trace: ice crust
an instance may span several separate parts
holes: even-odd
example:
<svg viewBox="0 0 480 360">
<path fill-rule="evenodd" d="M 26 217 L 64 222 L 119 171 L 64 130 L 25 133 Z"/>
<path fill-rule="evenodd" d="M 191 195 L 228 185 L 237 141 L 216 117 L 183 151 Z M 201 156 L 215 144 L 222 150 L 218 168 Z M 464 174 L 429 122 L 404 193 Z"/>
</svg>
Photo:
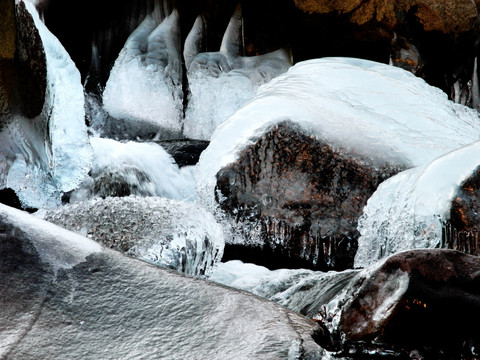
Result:
<svg viewBox="0 0 480 360">
<path fill-rule="evenodd" d="M 449 101 L 445 93 L 402 69 L 366 60 L 347 58 L 323 58 L 298 63 L 286 72 L 259 88 L 257 95 L 217 128 L 212 137 L 209 147 L 203 152 L 198 165 L 197 180 L 199 196 L 209 206 L 213 206 L 216 181 L 215 176 L 221 168 L 235 161 L 241 151 L 251 144 L 271 127 L 280 122 L 289 121 L 302 127 L 304 131 L 334 146 L 370 159 L 377 164 L 388 162 L 409 167 L 423 165 L 452 150 L 476 141 L 480 134 L 480 123 L 478 114 L 473 110 Z"/>
<path fill-rule="evenodd" d="M 223 254 L 224 242 L 223 231 L 209 212 L 195 204 L 156 197 L 140 197 L 130 196 L 121 198 L 96 199 L 63 206 L 59 208 L 39 213 L 43 218 L 58 225 L 86 236 L 118 250 L 122 250 L 135 257 L 157 265 L 174 269 L 192 275 L 204 275 L 208 274 L 216 262 L 220 261 Z"/>
<path fill-rule="evenodd" d="M 449 219 L 451 203 L 459 187 L 480 165 L 480 141 L 473 143 L 439 157 L 427 165 L 420 166 L 400 173 L 382 183 L 369 200 L 359 221 L 359 230 L 361 234 L 359 241 L 359 246 L 355 259 L 355 267 L 365 267 L 383 258 L 404 250 L 418 248 L 434 248 L 438 246 L 442 238 L 442 223 Z"/>
<path fill-rule="evenodd" d="M 27 1 L 25 5 L 32 17 L 41 39 L 46 56 L 47 84 L 44 107 L 40 115 L 34 119 L 27 119 L 17 116 L 0 135 L 0 152 L 6 155 L 6 163 L 11 164 L 3 186 L 13 188 L 24 206 L 40 208 L 59 205 L 62 193 L 73 189 L 80 183 L 89 170 L 92 156 L 85 123 L 84 100 L 80 75 L 69 55 L 58 40 L 46 27 L 41 20 L 33 4 Z"/>
<path fill-rule="evenodd" d="M 91 143 L 94 153 L 94 160 L 91 171 L 91 175 L 85 180 L 80 188 L 73 192 L 70 198 L 70 202 L 82 201 L 100 196 L 108 196 L 109 191 L 115 191 L 115 186 L 124 185 L 128 187 L 129 194 L 143 196 L 160 196 L 178 200 L 194 201 L 196 197 L 195 183 L 193 171 L 193 167 L 184 167 L 180 169 L 171 156 L 159 145 L 155 143 L 125 142 L 119 142 L 111 139 L 97 138 L 90 138 Z"/>
<path fill-rule="evenodd" d="M 178 29 L 179 14 L 174 10 L 165 19 L 148 15 L 127 40 L 116 61 L 108 79 L 103 95 L 103 103 L 106 110 L 111 116 L 128 122 L 134 127 L 143 128 L 148 127 L 161 138 L 177 137 L 181 135 L 183 104 L 181 61 L 179 50 L 180 46 L 180 35 Z"/>
<path fill-rule="evenodd" d="M 210 276 L 209 280 L 252 293 L 280 304 L 294 311 L 299 312 L 309 317 L 316 316 L 322 304 L 327 303 L 337 295 L 344 286 L 357 274 L 359 270 L 348 270 L 341 272 L 322 272 L 303 269 L 288 269 L 270 270 L 264 267 L 235 260 L 224 263 L 218 263 Z"/>
</svg>

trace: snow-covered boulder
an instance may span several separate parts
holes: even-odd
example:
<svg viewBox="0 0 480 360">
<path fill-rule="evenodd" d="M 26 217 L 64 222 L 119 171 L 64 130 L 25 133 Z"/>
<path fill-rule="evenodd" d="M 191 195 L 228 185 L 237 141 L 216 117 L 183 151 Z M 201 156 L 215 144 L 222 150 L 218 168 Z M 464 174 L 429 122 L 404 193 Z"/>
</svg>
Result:
<svg viewBox="0 0 480 360">
<path fill-rule="evenodd" d="M 271 253 L 275 260 L 283 256 L 300 260 L 300 265 L 321 268 L 347 267 L 352 265 L 358 236 L 357 222 L 368 199 L 382 181 L 404 169 L 425 164 L 448 152 L 477 140 L 480 134 L 479 116 L 475 111 L 449 101 L 446 94 L 406 71 L 398 68 L 365 60 L 345 58 L 325 58 L 301 62 L 259 89 L 256 97 L 242 107 L 216 130 L 207 149 L 203 152 L 198 166 L 197 187 L 201 201 L 213 208 L 219 207 L 233 227 L 233 234 L 228 243 L 259 246 Z"/>
<path fill-rule="evenodd" d="M 41 212 L 40 216 L 47 220 L 70 230 L 75 231 L 99 242 L 106 246 L 126 253 L 140 259 L 162 266 L 174 269 L 192 275 L 206 275 L 222 257 L 224 245 L 224 238 L 223 231 L 209 212 L 195 204 L 156 197 L 150 197 L 144 198 L 131 196 L 119 198 L 96 199 L 63 206 L 56 209 Z"/>
<path fill-rule="evenodd" d="M 98 243 L 16 210 L 0 204 L 0 328 L 0 357 L 10 359 L 33 359 L 44 358 L 67 359 L 77 358 L 168 359 L 228 359 L 323 359 L 325 353 L 314 340 L 318 327 L 313 321 L 278 305 L 251 295 L 198 279 L 184 276 L 125 256 L 117 252 L 102 248 Z"/>
</svg>

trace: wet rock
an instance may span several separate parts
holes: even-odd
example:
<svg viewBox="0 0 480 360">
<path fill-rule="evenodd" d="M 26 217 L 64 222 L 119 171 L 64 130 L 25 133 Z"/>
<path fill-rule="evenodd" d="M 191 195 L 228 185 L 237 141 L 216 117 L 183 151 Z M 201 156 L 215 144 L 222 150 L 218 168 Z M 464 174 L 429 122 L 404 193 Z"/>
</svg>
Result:
<svg viewBox="0 0 480 360">
<path fill-rule="evenodd" d="M 330 303 L 326 305 L 317 317 L 328 328 L 334 339 L 334 343 L 340 344 L 341 353 L 350 353 L 362 347 L 364 353 L 368 348 L 400 349 L 404 352 L 416 352 L 429 359 L 451 359 L 476 358 L 480 341 L 480 335 L 474 330 L 480 319 L 480 258 L 464 254 L 457 251 L 436 249 L 428 250 L 411 250 L 394 255 L 382 262 L 360 272 Z"/>
<path fill-rule="evenodd" d="M 204 140 L 184 139 L 178 140 L 170 140 L 158 141 L 157 143 L 163 147 L 174 159 L 177 165 L 180 167 L 195 165 L 198 161 L 200 156 L 204 149 L 208 146 L 209 142 Z"/>
<path fill-rule="evenodd" d="M 2 310 L 0 314 L 0 357 L 8 359 L 54 358 L 59 359 L 83 358 L 86 354 L 94 358 L 207 358 L 211 359 L 244 358 L 280 359 L 291 357 L 302 359 L 324 359 L 325 353 L 313 339 L 320 329 L 313 321 L 280 306 L 254 296 L 198 279 L 194 279 L 124 256 L 119 253 L 102 248 L 92 241 L 16 210 L 0 205 L 0 303 Z"/>
<path fill-rule="evenodd" d="M 259 254 L 253 258 L 243 258 L 242 252 L 248 254 L 249 250 L 238 244 L 227 245 L 224 260 L 237 258 L 273 268 L 286 267 L 304 267 L 323 270 L 330 269 L 345 269 L 353 266 L 353 258 L 357 249 L 356 241 L 359 234 L 356 229 L 358 219 L 367 201 L 380 182 L 397 172 L 396 168 L 386 165 L 378 169 L 366 160 L 352 156 L 308 135 L 293 124 L 281 123 L 265 133 L 252 145 L 243 151 L 234 163 L 221 169 L 217 175 L 217 200 L 221 208 L 229 215 L 237 234 Z"/>
</svg>

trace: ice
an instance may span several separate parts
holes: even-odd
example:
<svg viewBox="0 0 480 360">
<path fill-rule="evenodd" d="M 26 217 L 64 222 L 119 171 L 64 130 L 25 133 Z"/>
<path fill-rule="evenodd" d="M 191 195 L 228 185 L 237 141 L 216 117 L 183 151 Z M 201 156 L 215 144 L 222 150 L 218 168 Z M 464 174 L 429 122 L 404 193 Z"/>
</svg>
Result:
<svg viewBox="0 0 480 360">
<path fill-rule="evenodd" d="M 459 187 L 480 165 L 478 158 L 480 151 L 480 142 L 473 143 L 439 157 L 427 165 L 421 166 L 402 172 L 382 183 L 369 200 L 359 221 L 359 230 L 361 234 L 359 241 L 359 246 L 355 259 L 355 267 L 365 267 L 382 258 L 404 250 L 418 248 L 434 248 L 438 246 L 442 238 L 442 223 L 449 219 L 451 203 Z"/>
<path fill-rule="evenodd" d="M 130 196 L 121 198 L 97 199 L 68 205 L 38 214 L 47 220 L 70 230 L 78 232 L 117 250 L 121 250 L 135 257 L 157 265 L 174 269 L 192 275 L 204 275 L 208 274 L 216 262 L 220 260 L 223 254 L 224 243 L 223 230 L 217 223 L 212 214 L 195 204 L 156 197 L 141 198 Z"/>
<path fill-rule="evenodd" d="M 285 73 L 259 88 L 257 95 L 217 128 L 212 136 L 210 145 L 202 154 L 198 165 L 197 180 L 199 195 L 207 206 L 213 206 L 216 175 L 221 168 L 235 161 L 239 153 L 275 124 L 286 121 L 300 125 L 305 131 L 334 146 L 370 159 L 379 166 L 387 162 L 407 167 L 418 166 L 429 162 L 441 155 L 477 140 L 480 134 L 480 123 L 478 114 L 474 110 L 452 103 L 442 91 L 429 85 L 421 79 L 402 69 L 370 61 L 350 58 L 323 58 L 298 63 Z"/>
<path fill-rule="evenodd" d="M 287 71 L 291 64 L 290 55 L 283 49 L 257 56 L 248 57 L 242 56 L 243 50 L 242 28 L 243 24 L 241 7 L 238 6 L 230 21 L 223 38 L 219 52 L 201 52 L 205 24 L 203 18 L 198 16 L 185 42 L 184 56 L 186 65 L 189 85 L 189 99 L 184 121 L 184 133 L 186 137 L 196 139 L 209 140 L 215 128 L 226 120 L 238 109 L 249 100 L 253 98 L 259 86 L 268 82 L 273 78 Z"/>
<path fill-rule="evenodd" d="M 177 10 L 173 10 L 170 15 L 160 21 L 152 15 L 148 15 L 127 40 L 116 61 L 106 85 L 103 95 L 104 108 L 112 117 L 128 122 L 134 131 L 149 129 L 154 133 L 158 133 L 158 138 L 166 138 L 177 137 L 181 135 L 183 110 L 182 73 L 180 52 L 179 16 Z"/>
<path fill-rule="evenodd" d="M 146 196 L 160 196 L 180 200 L 194 201 L 196 198 L 195 181 L 192 167 L 184 167 L 180 169 L 171 156 L 159 144 L 147 142 L 143 143 L 130 141 L 126 142 L 119 142 L 112 139 L 96 138 L 91 138 L 91 143 L 94 153 L 94 159 L 90 175 L 85 180 L 80 187 L 71 194 L 69 202 L 76 202 L 97 197 L 133 195 Z"/>
<path fill-rule="evenodd" d="M 303 269 L 289 269 L 269 270 L 264 267 L 252 264 L 244 263 L 238 260 L 234 260 L 224 263 L 218 263 L 208 280 L 246 291 L 276 302 L 294 311 L 299 312 L 309 317 L 316 315 L 323 303 L 327 303 L 359 272 L 356 270 L 349 270 L 341 272 L 322 272 Z"/>
<path fill-rule="evenodd" d="M 33 3 L 25 2 L 26 7 L 32 16 L 40 36 L 45 51 L 47 72 L 47 85 L 44 105 L 41 114 L 34 119 L 25 119 L 17 115 L 0 134 L 0 154 L 11 167 L 3 183 L 15 191 L 24 206 L 39 208 L 58 205 L 63 192 L 70 191 L 80 183 L 89 170 L 91 159 L 91 151 L 84 119 L 85 117 L 83 91 L 78 70 L 61 44 L 49 31 L 40 19 Z"/>
</svg>

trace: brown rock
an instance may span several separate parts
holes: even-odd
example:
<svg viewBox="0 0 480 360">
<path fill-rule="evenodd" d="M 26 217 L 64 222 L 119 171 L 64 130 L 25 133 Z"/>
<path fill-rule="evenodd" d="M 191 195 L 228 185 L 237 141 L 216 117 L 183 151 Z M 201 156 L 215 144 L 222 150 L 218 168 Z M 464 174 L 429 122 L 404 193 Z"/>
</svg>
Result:
<svg viewBox="0 0 480 360">
<path fill-rule="evenodd" d="M 381 23 L 392 29 L 402 24 L 407 14 L 412 13 L 416 19 L 423 27 L 425 31 L 439 31 L 445 33 L 455 33 L 457 34 L 473 30 L 478 24 L 478 14 L 477 5 L 474 0 L 458 0 L 454 1 L 448 0 L 398 0 L 393 2 L 380 0 L 363 1 L 359 0 L 342 1 L 306 0 L 295 0 L 296 6 L 303 11 L 309 13 L 329 14 L 331 13 L 344 14 L 349 16 L 351 22 L 356 24 L 361 25 L 371 22 Z"/>
<path fill-rule="evenodd" d="M 480 258 L 451 250 L 430 249 L 409 251 L 393 255 L 377 268 L 363 270 L 349 285 L 349 290 L 340 302 L 339 321 L 336 336 L 342 334 L 346 348 L 360 341 L 366 349 L 371 344 L 385 344 L 410 351 L 417 350 L 428 358 L 449 359 L 472 358 L 476 350 L 472 350 L 480 344 L 480 334 L 474 330 L 480 320 Z"/>
<path fill-rule="evenodd" d="M 230 216 L 238 235 L 251 245 L 264 244 L 262 249 L 275 259 L 284 259 L 279 266 L 288 267 L 307 267 L 317 269 L 342 269 L 352 267 L 358 239 L 357 221 L 368 199 L 382 181 L 400 170 L 393 167 L 376 168 L 367 161 L 332 148 L 327 144 L 304 133 L 293 124 L 282 123 L 265 133 L 254 145 L 246 149 L 235 163 L 222 169 L 217 175 L 217 193 L 221 208 Z M 277 267 L 265 261 L 262 265 Z M 224 252 L 229 258 L 229 246 Z M 258 259 L 243 259 L 259 263 Z"/>
</svg>

